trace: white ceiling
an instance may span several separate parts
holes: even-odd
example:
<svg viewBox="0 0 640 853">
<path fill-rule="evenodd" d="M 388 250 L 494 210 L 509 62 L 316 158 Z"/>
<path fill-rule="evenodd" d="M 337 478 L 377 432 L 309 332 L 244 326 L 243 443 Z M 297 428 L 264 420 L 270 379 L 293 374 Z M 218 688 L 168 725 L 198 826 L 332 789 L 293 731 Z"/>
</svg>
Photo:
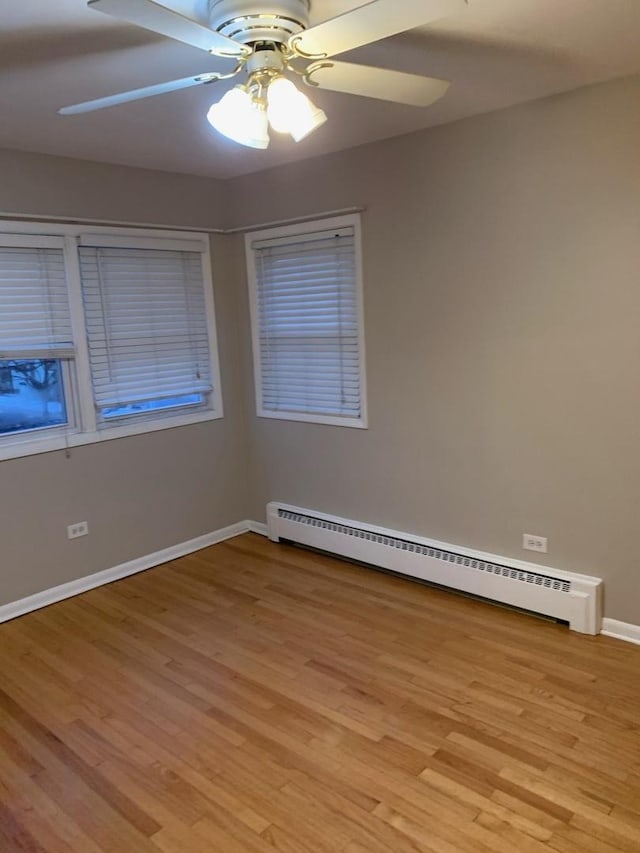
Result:
<svg viewBox="0 0 640 853">
<path fill-rule="evenodd" d="M 329 115 L 328 123 L 299 145 L 277 137 L 267 151 L 252 151 L 225 140 L 212 131 L 204 119 L 208 107 L 229 84 L 212 84 L 70 118 L 55 114 L 60 106 L 224 67 L 230 63 L 87 9 L 84 0 L 0 0 L 0 146 L 135 166 L 226 178 L 404 133 L 640 71 L 640 0 L 469 0 L 469 7 L 459 15 L 341 56 L 359 62 L 449 79 L 454 82 L 445 98 L 427 110 L 329 92 L 313 92 L 313 98 Z M 312 0 L 312 24 L 364 4 L 363 0 Z M 163 4 L 204 22 L 206 0 L 163 0 Z"/>
</svg>

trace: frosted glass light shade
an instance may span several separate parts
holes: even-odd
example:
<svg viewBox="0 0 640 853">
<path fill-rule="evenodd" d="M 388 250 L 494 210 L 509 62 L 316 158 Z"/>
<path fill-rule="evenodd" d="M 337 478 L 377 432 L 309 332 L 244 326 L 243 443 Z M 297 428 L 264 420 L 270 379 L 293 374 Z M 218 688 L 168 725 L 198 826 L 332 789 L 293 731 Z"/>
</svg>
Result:
<svg viewBox="0 0 640 853">
<path fill-rule="evenodd" d="M 225 94 L 219 102 L 212 105 L 207 114 L 207 119 L 214 129 L 230 139 L 246 146 L 261 149 L 267 148 L 269 144 L 267 113 L 263 107 L 253 102 L 247 91 L 242 86 L 236 86 Z"/>
<path fill-rule="evenodd" d="M 326 121 L 326 113 L 314 106 L 308 98 L 297 89 L 291 81 L 284 77 L 278 77 L 270 83 L 267 95 L 268 104 L 267 114 L 270 125 L 278 133 L 290 133 L 294 140 L 298 142 L 319 126 Z"/>
<path fill-rule="evenodd" d="M 291 135 L 295 142 L 299 142 L 324 123 L 328 119 L 323 110 L 317 107 L 303 94 L 299 92 L 302 101 L 291 123 L 290 130 Z"/>
</svg>

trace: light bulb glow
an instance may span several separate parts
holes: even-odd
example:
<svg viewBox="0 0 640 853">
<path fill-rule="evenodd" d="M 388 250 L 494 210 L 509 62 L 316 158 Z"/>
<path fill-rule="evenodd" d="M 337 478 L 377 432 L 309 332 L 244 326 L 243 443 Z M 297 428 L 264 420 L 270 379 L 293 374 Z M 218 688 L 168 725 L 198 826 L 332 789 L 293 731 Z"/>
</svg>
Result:
<svg viewBox="0 0 640 853">
<path fill-rule="evenodd" d="M 267 113 L 270 125 L 277 133 L 290 133 L 294 141 L 298 142 L 326 121 L 326 113 L 314 106 L 308 98 L 296 88 L 292 82 L 281 75 L 274 79 L 269 86 L 267 96 L 268 104 Z"/>
<path fill-rule="evenodd" d="M 237 86 L 227 92 L 219 102 L 212 105 L 207 115 L 207 120 L 216 130 L 231 140 L 247 146 L 262 149 L 267 148 L 269 143 L 267 114 L 263 106 L 254 102 L 244 87 Z"/>
<path fill-rule="evenodd" d="M 291 81 L 282 76 L 276 78 L 270 83 L 267 94 L 268 107 L 267 112 L 270 125 L 277 133 L 290 133 L 290 126 L 296 111 L 300 108 L 300 101 L 303 97 Z"/>
</svg>

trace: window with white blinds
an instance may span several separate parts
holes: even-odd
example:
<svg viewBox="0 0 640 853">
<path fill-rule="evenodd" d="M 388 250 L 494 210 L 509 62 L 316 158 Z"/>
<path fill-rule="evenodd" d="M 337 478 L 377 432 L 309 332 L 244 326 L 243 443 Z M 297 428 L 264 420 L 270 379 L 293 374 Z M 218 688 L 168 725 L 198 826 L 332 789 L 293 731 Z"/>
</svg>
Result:
<svg viewBox="0 0 640 853">
<path fill-rule="evenodd" d="M 0 234 L 0 443 L 21 442 L 30 437 L 65 433 L 73 424 L 73 407 L 70 403 L 71 393 L 71 365 L 75 355 L 67 282 L 63 239 L 49 236 L 13 235 Z"/>
<path fill-rule="evenodd" d="M 0 235 L 0 359 L 58 359 L 73 357 L 74 351 L 64 256 L 64 242 L 60 238 L 9 236 Z"/>
<path fill-rule="evenodd" d="M 258 415 L 263 416 L 365 427 L 361 278 L 358 217 L 349 216 L 307 224 L 247 234 L 247 256 L 250 287 Z"/>
<path fill-rule="evenodd" d="M 201 252 L 178 249 L 81 245 L 79 252 L 85 319 L 95 403 L 100 416 L 105 420 L 179 407 L 201 407 L 207 405 L 213 389 L 208 321 Z"/>
<path fill-rule="evenodd" d="M 208 234 L 165 230 L 86 227 L 70 224 L 2 221 L 0 225 L 0 460 L 221 418 L 222 412 Z"/>
</svg>

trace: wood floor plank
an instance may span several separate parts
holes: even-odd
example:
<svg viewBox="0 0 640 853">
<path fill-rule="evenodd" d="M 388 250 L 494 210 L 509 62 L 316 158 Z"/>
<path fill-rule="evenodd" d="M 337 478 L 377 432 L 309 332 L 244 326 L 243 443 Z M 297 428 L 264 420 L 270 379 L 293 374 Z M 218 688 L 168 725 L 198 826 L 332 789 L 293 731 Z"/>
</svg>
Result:
<svg viewBox="0 0 640 853">
<path fill-rule="evenodd" d="M 640 853 L 640 649 L 603 637 L 581 637 L 562 627 L 335 559 L 248 534 L 0 625 L 0 852 L 13 853 L 405 853 Z"/>
</svg>

